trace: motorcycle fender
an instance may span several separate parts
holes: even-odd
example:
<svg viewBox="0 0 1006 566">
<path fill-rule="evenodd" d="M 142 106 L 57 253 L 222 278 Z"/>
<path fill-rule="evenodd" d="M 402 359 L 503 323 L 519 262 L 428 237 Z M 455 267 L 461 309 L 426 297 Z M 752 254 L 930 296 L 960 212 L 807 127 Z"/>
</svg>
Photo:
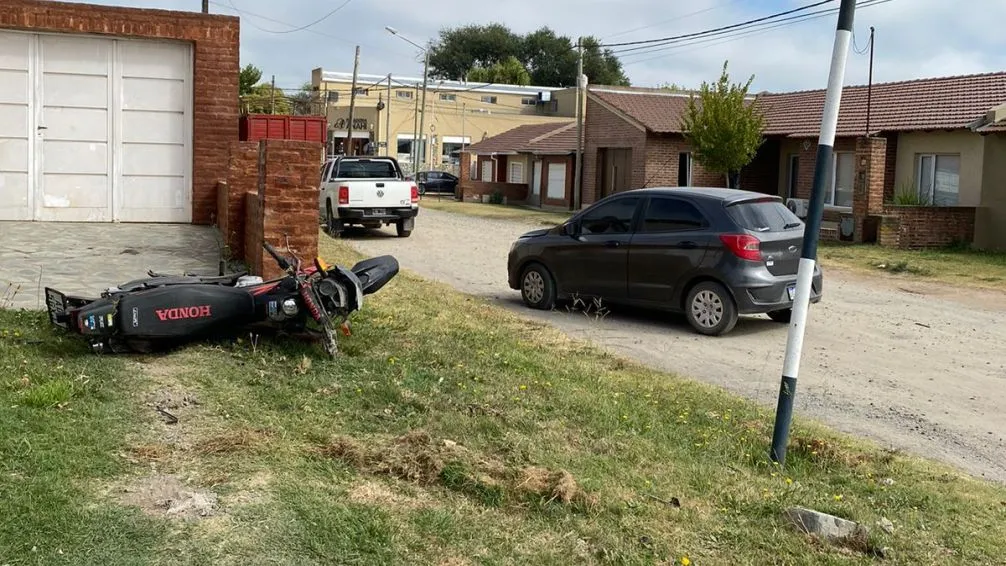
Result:
<svg viewBox="0 0 1006 566">
<path fill-rule="evenodd" d="M 201 336 L 223 329 L 252 322 L 255 317 L 254 297 L 245 289 L 212 285 L 179 285 L 159 288 L 123 295 L 119 301 L 120 335 L 128 337 L 161 338 L 176 338 Z"/>
</svg>

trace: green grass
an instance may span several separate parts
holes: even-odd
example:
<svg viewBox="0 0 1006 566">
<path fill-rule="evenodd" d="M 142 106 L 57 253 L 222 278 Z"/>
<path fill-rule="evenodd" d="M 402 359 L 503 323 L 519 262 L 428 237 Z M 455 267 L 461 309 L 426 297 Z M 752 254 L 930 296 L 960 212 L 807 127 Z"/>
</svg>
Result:
<svg viewBox="0 0 1006 566">
<path fill-rule="evenodd" d="M 830 243 L 819 248 L 819 256 L 825 266 L 833 266 L 861 272 L 884 273 L 969 287 L 1006 290 L 1006 253 L 952 248 L 929 250 L 902 250 L 882 247 L 875 245 L 858 245 Z"/>
<path fill-rule="evenodd" d="M 438 200 L 436 196 L 426 195 L 420 202 L 421 207 L 436 210 L 486 218 L 517 220 L 549 226 L 561 224 L 570 218 L 571 213 L 536 209 L 519 206 L 497 204 L 466 202 L 460 202 L 452 199 Z"/>
<path fill-rule="evenodd" d="M 814 542 L 788 528 L 779 515 L 789 505 L 803 505 L 871 524 L 885 516 L 897 525 L 892 535 L 874 527 L 870 545 L 894 549 L 889 564 L 993 563 L 1001 560 L 1006 528 L 1006 489 L 972 479 L 947 468 L 875 448 L 798 419 L 785 471 L 767 462 L 771 414 L 712 387 L 656 372 L 605 354 L 489 304 L 404 273 L 367 302 L 337 362 L 326 361 L 318 346 L 266 339 L 196 345 L 159 357 L 94 357 L 46 328 L 42 316 L 0 312 L 3 387 L 0 391 L 0 489 L 5 507 L 0 520 L 0 564 L 571 564 L 676 564 L 686 555 L 693 564 L 840 564 L 870 559 L 856 550 Z M 213 516 L 183 522 L 121 504 L 120 492 L 155 470 L 220 496 Z M 172 410 L 180 422 L 167 426 L 144 400 L 164 389 L 198 402 Z M 350 262 L 357 258 L 338 242 L 322 237 L 323 255 L 330 261 Z"/>
</svg>

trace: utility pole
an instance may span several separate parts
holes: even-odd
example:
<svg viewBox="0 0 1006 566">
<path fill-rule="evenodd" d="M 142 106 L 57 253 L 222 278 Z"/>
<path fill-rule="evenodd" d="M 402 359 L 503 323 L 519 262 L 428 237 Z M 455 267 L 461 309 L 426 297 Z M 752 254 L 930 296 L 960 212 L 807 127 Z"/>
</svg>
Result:
<svg viewBox="0 0 1006 566">
<path fill-rule="evenodd" d="M 271 79 L 270 102 L 270 114 L 275 114 L 275 100 L 276 94 L 275 79 L 275 75 L 272 75 Z"/>
<path fill-rule="evenodd" d="M 577 135 L 575 165 L 574 190 L 574 210 L 580 210 L 582 200 L 582 176 L 583 144 L 584 100 L 585 82 L 583 74 L 583 45 L 582 37 L 579 37 L 578 42 L 577 87 L 576 92 L 577 100 L 576 107 Z"/>
<path fill-rule="evenodd" d="M 461 145 L 461 149 L 459 153 L 459 160 L 460 158 L 460 152 L 464 152 L 465 148 L 465 127 L 466 107 L 466 103 L 462 102 L 461 126 L 462 140 Z"/>
<path fill-rule="evenodd" d="M 346 155 L 355 155 L 353 140 L 353 125 L 354 119 L 358 72 L 360 53 L 360 46 L 356 45 L 355 54 L 352 83 L 352 87 L 348 120 L 347 135 L 347 148 Z"/>
<path fill-rule="evenodd" d="M 875 29 L 872 25 L 870 28 L 871 33 L 869 43 L 870 56 L 869 69 L 868 89 L 866 122 L 866 130 L 865 134 L 868 138 L 870 135 L 870 124 L 871 114 L 872 92 L 873 66 L 874 62 L 874 45 Z"/>
<path fill-rule="evenodd" d="M 415 105 L 413 134 L 410 159 L 412 161 L 413 169 L 413 173 L 418 173 L 418 138 L 420 134 L 418 132 L 419 127 L 418 123 L 419 117 L 419 85 L 416 84 L 414 93 Z"/>
<path fill-rule="evenodd" d="M 425 162 L 427 157 L 427 144 L 423 141 L 425 122 L 426 96 L 428 77 L 428 72 L 429 52 L 428 48 L 424 48 L 424 60 L 423 83 L 420 120 L 419 128 L 420 134 L 420 143 L 422 147 L 422 155 L 421 159 Z"/>
<path fill-rule="evenodd" d="M 831 177 L 835 139 L 846 66 L 853 27 L 856 0 L 841 0 L 824 107 L 811 195 L 798 270 L 797 279 L 772 440 L 770 458 L 780 465 L 784 465 L 792 416 L 792 412 L 801 358 L 813 279 L 816 266 L 817 250 L 824 203 L 826 185 Z"/>
<path fill-rule="evenodd" d="M 208 14 L 209 12 L 209 0 L 202 0 L 202 13 L 204 14 Z"/>
<path fill-rule="evenodd" d="M 391 156 L 390 147 L 391 138 L 390 137 L 390 113 L 391 91 L 391 79 L 392 75 L 389 73 L 387 77 L 387 96 L 385 128 L 386 140 L 386 148 L 385 155 Z"/>
</svg>

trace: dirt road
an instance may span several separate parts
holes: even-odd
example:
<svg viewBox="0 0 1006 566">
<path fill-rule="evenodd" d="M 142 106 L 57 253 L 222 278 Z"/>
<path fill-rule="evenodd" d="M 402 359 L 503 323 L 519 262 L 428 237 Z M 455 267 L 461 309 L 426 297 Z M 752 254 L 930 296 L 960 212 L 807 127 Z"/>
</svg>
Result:
<svg viewBox="0 0 1006 566">
<path fill-rule="evenodd" d="M 966 291 L 884 277 L 863 276 L 827 270 L 824 301 L 812 308 L 797 395 L 797 413 L 821 420 L 845 432 L 870 437 L 886 445 L 945 461 L 980 476 L 1006 482 L 1006 410 L 1006 294 Z M 587 339 L 608 350 L 655 367 L 718 385 L 774 408 L 779 385 L 787 328 L 764 317 L 742 318 L 733 334 L 720 338 L 699 337 L 691 331 L 682 317 L 617 311 L 600 321 L 590 321 L 581 313 L 531 311 L 522 306 L 518 292 L 507 288 L 506 258 L 511 242 L 521 233 L 541 226 L 470 217 L 425 209 L 411 238 L 398 240 L 391 231 L 347 235 L 357 248 L 367 254 L 393 253 L 405 268 L 472 294 L 490 298 L 526 316 L 549 322 L 574 337 Z"/>
</svg>

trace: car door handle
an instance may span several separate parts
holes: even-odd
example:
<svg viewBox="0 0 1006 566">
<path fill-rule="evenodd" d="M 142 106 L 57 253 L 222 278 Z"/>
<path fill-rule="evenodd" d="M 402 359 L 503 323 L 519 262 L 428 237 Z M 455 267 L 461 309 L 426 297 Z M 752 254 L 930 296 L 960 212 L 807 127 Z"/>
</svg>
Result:
<svg viewBox="0 0 1006 566">
<path fill-rule="evenodd" d="M 698 247 L 697 243 L 692 241 L 684 241 L 679 244 L 679 248 L 680 247 L 684 249 L 693 249 Z"/>
<path fill-rule="evenodd" d="M 613 240 L 605 242 L 605 246 L 608 247 L 614 247 L 612 248 L 619 247 L 622 243 L 616 240 Z"/>
</svg>

